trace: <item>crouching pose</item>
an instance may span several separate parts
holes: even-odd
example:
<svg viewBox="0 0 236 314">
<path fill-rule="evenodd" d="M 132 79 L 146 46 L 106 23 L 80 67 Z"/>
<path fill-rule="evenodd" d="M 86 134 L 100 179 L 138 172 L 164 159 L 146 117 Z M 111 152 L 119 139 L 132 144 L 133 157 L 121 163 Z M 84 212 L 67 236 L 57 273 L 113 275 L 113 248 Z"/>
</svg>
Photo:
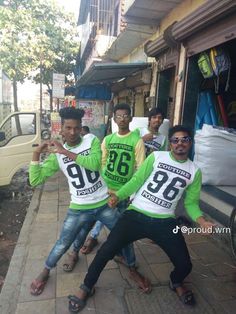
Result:
<svg viewBox="0 0 236 314">
<path fill-rule="evenodd" d="M 106 241 L 97 253 L 89 268 L 83 283 L 76 295 L 69 297 L 69 310 L 72 312 L 78 312 L 85 306 L 86 301 L 106 264 L 122 247 L 139 239 L 148 238 L 152 240 L 163 249 L 170 259 L 173 264 L 174 268 L 170 275 L 170 287 L 178 296 L 183 303 L 189 305 L 194 304 L 194 297 L 192 291 L 186 289 L 183 285 L 183 281 L 187 275 L 191 272 L 192 266 L 188 250 L 183 236 L 174 216 L 174 211 L 179 200 L 184 191 L 186 192 L 184 204 L 188 213 L 192 220 L 197 222 L 205 230 L 211 230 L 214 225 L 210 222 L 206 221 L 203 216 L 198 204 L 201 187 L 201 172 L 193 162 L 188 159 L 188 154 L 192 144 L 192 138 L 191 131 L 183 126 L 179 125 L 169 129 L 169 139 L 171 150 L 170 152 L 155 152 L 149 155 L 149 156 L 134 175 L 132 179 L 126 184 L 110 198 L 109 203 L 110 207 L 115 207 L 117 203 L 135 192 L 137 192 L 131 204 L 122 216 L 111 232 Z"/>
</svg>

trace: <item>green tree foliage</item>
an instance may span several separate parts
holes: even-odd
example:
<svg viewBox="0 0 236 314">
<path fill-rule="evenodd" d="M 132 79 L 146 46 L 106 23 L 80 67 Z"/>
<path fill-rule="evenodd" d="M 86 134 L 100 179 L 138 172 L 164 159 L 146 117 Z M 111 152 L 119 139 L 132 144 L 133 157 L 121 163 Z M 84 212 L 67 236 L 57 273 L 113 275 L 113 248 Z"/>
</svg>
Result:
<svg viewBox="0 0 236 314">
<path fill-rule="evenodd" d="M 73 16 L 64 12 L 57 6 L 53 0 L 43 1 L 45 0 L 6 0 L 1 2 L 0 11 L 0 65 L 13 82 L 14 100 L 14 107 L 17 111 L 17 82 L 22 82 L 27 78 L 31 77 L 37 83 L 41 82 L 52 88 L 52 72 L 62 73 L 70 76 L 74 73 L 76 56 L 77 56 L 79 48 L 78 36 L 75 21 Z"/>
</svg>

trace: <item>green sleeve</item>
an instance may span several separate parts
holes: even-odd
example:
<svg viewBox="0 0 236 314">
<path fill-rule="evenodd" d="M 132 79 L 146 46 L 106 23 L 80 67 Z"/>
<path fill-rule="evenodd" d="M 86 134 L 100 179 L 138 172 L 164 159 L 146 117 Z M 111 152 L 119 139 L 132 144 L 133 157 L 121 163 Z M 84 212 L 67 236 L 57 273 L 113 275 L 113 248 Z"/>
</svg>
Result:
<svg viewBox="0 0 236 314">
<path fill-rule="evenodd" d="M 90 153 L 90 154 L 86 156 L 78 155 L 76 159 L 76 164 L 77 164 L 87 169 L 92 171 L 96 171 L 100 170 L 101 166 L 101 159 L 102 155 L 101 151 L 101 147 L 99 139 L 96 136 L 92 142 Z"/>
<path fill-rule="evenodd" d="M 193 221 L 195 221 L 201 216 L 203 216 L 203 214 L 201 210 L 200 209 L 199 204 L 200 194 L 202 182 L 202 175 L 200 169 L 196 172 L 194 179 L 192 183 L 187 187 L 184 202 L 184 204 L 188 214 Z"/>
<path fill-rule="evenodd" d="M 29 175 L 30 183 L 32 186 L 36 186 L 41 184 L 45 182 L 47 178 L 51 177 L 51 176 L 59 170 L 59 166 L 56 155 L 54 154 L 50 154 L 48 158 L 45 160 L 43 164 L 34 165 L 30 165 L 29 170 Z"/>
<path fill-rule="evenodd" d="M 142 164 L 137 171 L 136 171 L 131 180 L 129 180 L 116 194 L 120 201 L 121 200 L 125 199 L 140 189 L 140 188 L 144 183 L 151 173 L 153 169 L 153 165 L 155 160 L 154 154 L 152 152 Z"/>
</svg>

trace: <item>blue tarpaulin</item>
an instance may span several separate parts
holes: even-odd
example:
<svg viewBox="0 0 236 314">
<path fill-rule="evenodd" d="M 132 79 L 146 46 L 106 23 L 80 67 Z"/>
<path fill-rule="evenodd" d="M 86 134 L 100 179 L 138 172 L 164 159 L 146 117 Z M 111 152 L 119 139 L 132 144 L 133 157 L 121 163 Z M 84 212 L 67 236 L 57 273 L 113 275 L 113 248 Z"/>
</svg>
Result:
<svg viewBox="0 0 236 314">
<path fill-rule="evenodd" d="M 218 119 L 215 107 L 215 103 L 214 94 L 210 91 L 204 91 L 199 93 L 198 104 L 197 112 L 196 116 L 195 125 L 195 131 L 202 128 L 203 124 L 216 125 L 218 125 Z"/>
<path fill-rule="evenodd" d="M 111 100 L 111 89 L 107 85 L 101 84 L 103 85 L 94 85 L 82 86 L 78 88 L 77 88 L 75 96 L 76 98 L 77 99 L 104 100 L 108 101 Z"/>
</svg>

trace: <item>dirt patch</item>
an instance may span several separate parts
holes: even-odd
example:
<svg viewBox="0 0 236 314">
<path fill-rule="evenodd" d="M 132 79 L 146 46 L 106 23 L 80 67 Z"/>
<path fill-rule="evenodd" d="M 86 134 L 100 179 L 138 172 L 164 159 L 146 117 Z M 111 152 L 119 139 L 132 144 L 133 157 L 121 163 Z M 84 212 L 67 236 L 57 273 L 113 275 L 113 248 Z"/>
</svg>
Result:
<svg viewBox="0 0 236 314">
<path fill-rule="evenodd" d="M 10 186 L 6 188 L 0 188 L 0 291 L 1 291 L 8 269 L 20 232 L 22 226 L 32 197 L 33 192 L 32 188 L 28 184 L 28 173 L 27 168 L 25 168 L 16 173 L 14 177 Z"/>
</svg>

